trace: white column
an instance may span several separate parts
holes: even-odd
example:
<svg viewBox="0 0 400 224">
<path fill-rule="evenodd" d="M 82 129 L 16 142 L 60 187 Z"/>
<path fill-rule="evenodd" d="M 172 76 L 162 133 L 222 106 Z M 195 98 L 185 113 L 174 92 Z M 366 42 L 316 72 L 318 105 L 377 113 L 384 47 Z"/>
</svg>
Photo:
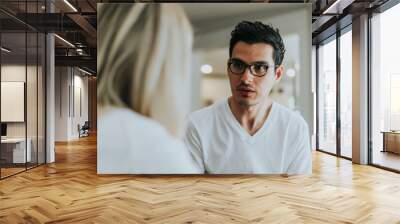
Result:
<svg viewBox="0 0 400 224">
<path fill-rule="evenodd" d="M 311 131 L 310 133 L 311 139 L 311 146 L 314 151 L 316 148 L 316 101 L 316 92 L 318 91 L 316 88 L 316 74 L 317 76 L 316 65 L 317 61 L 316 60 L 316 46 L 312 46 L 311 55 L 311 65 L 312 63 L 311 70 L 311 88 L 312 96 L 313 104 L 312 102 L 313 107 L 312 120 L 312 127 L 310 127 Z"/>
<path fill-rule="evenodd" d="M 352 29 L 352 71 L 353 75 L 352 86 L 352 91 L 353 97 L 352 106 L 352 159 L 354 163 L 361 164 L 368 164 L 368 81 L 368 63 L 367 59 L 368 53 L 368 44 L 367 40 L 368 30 L 368 15 L 363 15 L 353 20 Z"/>
<path fill-rule="evenodd" d="M 314 115 L 314 95 L 312 87 L 312 82 L 311 57 L 310 55 L 312 51 L 312 40 L 311 36 L 312 30 L 310 22 L 311 18 L 311 5 L 300 12 L 303 14 L 303 18 L 305 17 L 310 19 L 304 21 L 301 27 L 305 27 L 298 33 L 301 40 L 305 40 L 301 44 L 299 68 L 299 76 L 297 76 L 296 85 L 297 92 L 296 95 L 297 102 L 296 109 L 298 109 L 309 126 L 309 132 L 311 137 L 313 133 L 314 121 L 313 117 Z"/>
<path fill-rule="evenodd" d="M 55 96 L 55 141 L 68 141 L 72 139 L 70 135 L 71 129 L 71 122 L 72 124 L 71 118 L 72 114 L 71 113 L 71 108 L 70 106 L 72 98 L 71 97 L 72 81 L 71 83 L 72 76 L 71 67 L 57 66 L 55 69 L 55 82 L 56 80 Z"/>
<path fill-rule="evenodd" d="M 50 33 L 46 35 L 46 97 L 46 163 L 50 163 L 55 162 L 55 146 L 54 142 L 55 130 L 55 45 L 54 34 Z M 54 5 L 50 1 L 46 1 L 47 12 L 54 12 Z"/>
<path fill-rule="evenodd" d="M 55 57 L 54 50 L 55 46 L 54 41 L 54 34 L 47 34 L 46 37 L 46 49 L 47 47 L 46 56 L 47 65 L 46 70 L 46 112 L 46 163 L 51 163 L 55 161 L 55 147 L 54 143 L 55 127 L 55 68 Z"/>
</svg>

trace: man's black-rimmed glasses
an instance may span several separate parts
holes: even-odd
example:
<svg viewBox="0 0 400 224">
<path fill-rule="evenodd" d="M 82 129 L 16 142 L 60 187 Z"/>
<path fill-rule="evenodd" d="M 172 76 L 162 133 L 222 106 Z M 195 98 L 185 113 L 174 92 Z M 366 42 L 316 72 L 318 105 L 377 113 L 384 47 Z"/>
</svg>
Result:
<svg viewBox="0 0 400 224">
<path fill-rule="evenodd" d="M 249 68 L 252 75 L 259 77 L 265 76 L 267 73 L 269 66 L 267 63 L 263 62 L 256 62 L 249 64 L 246 63 L 238 59 L 230 59 L 228 62 L 228 68 L 230 72 L 236 75 L 242 75 L 245 71 L 248 67 Z"/>
</svg>

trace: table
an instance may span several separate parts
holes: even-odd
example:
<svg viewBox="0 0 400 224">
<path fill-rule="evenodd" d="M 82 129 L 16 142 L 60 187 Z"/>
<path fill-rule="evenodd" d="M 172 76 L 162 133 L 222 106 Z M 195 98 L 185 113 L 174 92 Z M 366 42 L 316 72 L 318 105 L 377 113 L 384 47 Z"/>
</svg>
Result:
<svg viewBox="0 0 400 224">
<path fill-rule="evenodd" d="M 6 159 L 6 163 L 22 163 L 31 162 L 31 146 L 32 142 L 30 138 L 24 139 L 26 138 L 7 138 L 5 139 L 1 139 L 1 153 L 2 159 Z M 28 142 L 25 153 L 25 142 Z"/>
<path fill-rule="evenodd" d="M 381 152 L 390 152 L 398 154 L 400 154 L 400 131 L 384 131 L 380 133 L 383 133 L 383 151 Z"/>
</svg>

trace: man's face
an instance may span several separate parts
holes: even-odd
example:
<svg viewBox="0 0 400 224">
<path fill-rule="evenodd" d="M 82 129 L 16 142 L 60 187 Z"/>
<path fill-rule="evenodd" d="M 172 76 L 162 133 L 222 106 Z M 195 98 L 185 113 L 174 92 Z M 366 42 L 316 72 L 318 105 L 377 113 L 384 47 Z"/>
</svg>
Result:
<svg viewBox="0 0 400 224">
<path fill-rule="evenodd" d="M 232 98 L 234 102 L 246 107 L 254 106 L 267 99 L 268 96 L 273 86 L 279 79 L 283 73 L 283 67 L 281 66 L 275 69 L 275 65 L 273 57 L 273 53 L 274 49 L 271 45 L 263 43 L 248 44 L 239 40 L 233 47 L 231 59 L 239 60 L 247 64 L 258 63 L 264 63 L 268 64 L 268 69 L 266 75 L 261 77 L 254 76 L 250 71 L 250 67 L 246 69 L 243 74 L 233 74 L 229 69 L 227 69 L 229 77 L 232 94 Z"/>
</svg>

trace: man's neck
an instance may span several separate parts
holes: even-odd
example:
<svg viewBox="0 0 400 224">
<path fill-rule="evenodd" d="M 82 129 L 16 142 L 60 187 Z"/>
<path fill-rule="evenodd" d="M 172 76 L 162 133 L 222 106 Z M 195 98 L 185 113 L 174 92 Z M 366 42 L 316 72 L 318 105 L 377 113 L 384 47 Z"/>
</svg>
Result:
<svg viewBox="0 0 400 224">
<path fill-rule="evenodd" d="M 228 100 L 229 106 L 233 114 L 237 120 L 246 131 L 251 135 L 253 135 L 262 127 L 268 116 L 272 105 L 272 100 L 268 99 L 268 98 L 264 100 L 258 104 L 250 106 L 246 105 L 241 105 L 236 102 L 235 103 L 231 96 Z"/>
</svg>

